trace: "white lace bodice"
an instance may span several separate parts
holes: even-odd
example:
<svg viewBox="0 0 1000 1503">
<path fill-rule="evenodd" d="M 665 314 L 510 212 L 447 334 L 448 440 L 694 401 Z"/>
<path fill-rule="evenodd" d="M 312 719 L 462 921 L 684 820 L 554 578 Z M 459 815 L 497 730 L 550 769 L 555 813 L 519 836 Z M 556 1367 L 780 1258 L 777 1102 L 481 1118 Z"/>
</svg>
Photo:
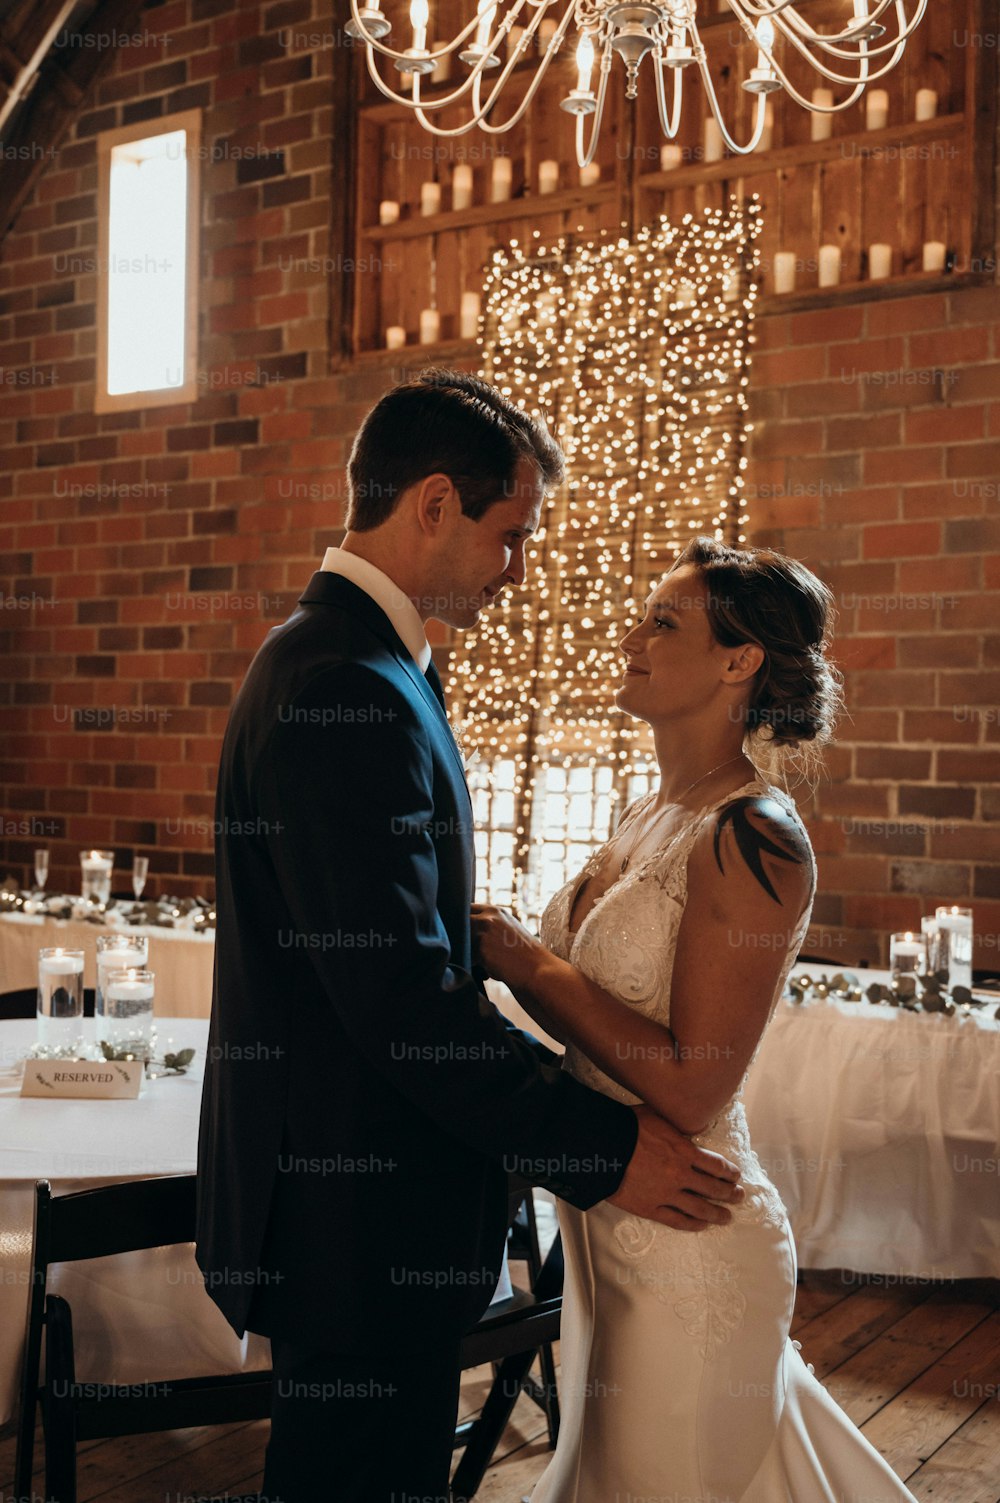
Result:
<svg viewBox="0 0 1000 1503">
<path fill-rule="evenodd" d="M 690 851 L 706 820 L 724 804 L 749 793 L 765 793 L 779 802 L 802 824 L 793 801 L 781 790 L 757 777 L 693 814 L 660 848 L 612 884 L 588 911 L 575 934 L 570 934 L 569 921 L 574 901 L 584 881 L 596 871 L 607 845 L 596 851 L 586 866 L 553 897 L 542 917 L 540 935 L 546 947 L 587 975 L 607 992 L 662 1024 L 669 1025 L 672 970 L 678 932 L 687 897 L 687 868 Z M 738 1162 L 749 1193 L 743 1212 L 753 1212 L 753 1185 L 772 1191 L 750 1146 L 741 1099 L 742 1083 L 724 1110 L 695 1141 L 719 1151 Z M 636 1104 L 638 1098 L 609 1077 L 572 1045 L 567 1045 L 564 1068 L 583 1083 L 620 1101 Z M 773 1014 L 809 924 L 817 877 L 810 847 L 812 878 L 809 901 L 790 934 L 788 954 L 776 984 L 769 1015 Z M 629 807 L 621 825 L 636 817 L 646 798 Z M 734 985 L 738 985 L 738 969 L 734 964 Z"/>
</svg>

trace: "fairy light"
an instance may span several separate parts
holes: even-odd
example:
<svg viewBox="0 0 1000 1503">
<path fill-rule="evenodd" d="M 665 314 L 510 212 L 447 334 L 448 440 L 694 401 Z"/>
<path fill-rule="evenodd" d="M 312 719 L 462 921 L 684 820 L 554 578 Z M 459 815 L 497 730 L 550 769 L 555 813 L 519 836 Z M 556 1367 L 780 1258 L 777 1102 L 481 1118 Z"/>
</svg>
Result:
<svg viewBox="0 0 1000 1503">
<path fill-rule="evenodd" d="M 504 595 L 475 631 L 456 637 L 449 665 L 453 719 L 462 725 L 463 746 L 479 753 L 473 789 L 492 790 L 496 768 L 514 768 L 513 848 L 503 865 L 526 873 L 540 837 L 538 814 L 532 820 L 532 791 L 556 768 L 612 769 L 606 816 L 647 777 L 653 751 L 647 728 L 612 705 L 622 666 L 618 643 L 652 587 L 691 537 L 702 532 L 728 542 L 745 543 L 744 475 L 749 375 L 760 211 L 755 197 L 742 204 L 643 227 L 634 236 L 579 242 L 564 237 L 548 247 L 515 241 L 493 253 L 483 293 L 482 374 L 524 408 L 544 418 L 566 452 L 567 481 L 547 502 L 540 528 L 528 547 L 528 585 Z"/>
</svg>

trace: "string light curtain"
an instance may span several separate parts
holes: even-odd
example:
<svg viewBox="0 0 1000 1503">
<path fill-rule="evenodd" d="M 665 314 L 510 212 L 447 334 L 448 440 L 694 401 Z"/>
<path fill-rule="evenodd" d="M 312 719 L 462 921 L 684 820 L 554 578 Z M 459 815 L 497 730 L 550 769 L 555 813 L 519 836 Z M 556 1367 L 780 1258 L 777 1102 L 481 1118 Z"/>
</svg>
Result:
<svg viewBox="0 0 1000 1503">
<path fill-rule="evenodd" d="M 505 593 L 475 631 L 456 636 L 449 665 L 452 715 L 467 753 L 477 753 L 470 781 L 478 808 L 481 897 L 536 909 L 561 878 L 560 868 L 606 837 L 617 806 L 646 785 L 652 747 L 646 728 L 613 707 L 622 661 L 617 645 L 648 594 L 690 537 L 703 532 L 728 542 L 744 541 L 743 479 L 759 209 L 755 200 L 644 227 L 632 238 L 510 246 L 495 252 L 486 276 L 482 338 L 484 376 L 527 410 L 543 417 L 567 454 L 567 481 L 549 501 L 529 550 L 526 587 Z M 547 848 L 552 797 L 567 817 L 565 836 Z"/>
</svg>

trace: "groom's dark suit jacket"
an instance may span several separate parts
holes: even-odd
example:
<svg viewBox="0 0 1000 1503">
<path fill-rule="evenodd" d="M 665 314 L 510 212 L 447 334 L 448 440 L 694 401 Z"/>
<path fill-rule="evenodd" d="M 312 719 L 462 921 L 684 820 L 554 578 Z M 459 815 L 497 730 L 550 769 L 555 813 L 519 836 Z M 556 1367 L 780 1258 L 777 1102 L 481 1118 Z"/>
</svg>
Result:
<svg viewBox="0 0 1000 1503">
<path fill-rule="evenodd" d="M 268 634 L 236 698 L 223 744 L 216 808 L 217 940 L 212 1018 L 201 1113 L 197 1255 L 208 1290 L 235 1329 L 326 1342 L 345 1353 L 380 1340 L 424 1342 L 447 1321 L 450 1330 L 473 1324 L 491 1298 L 505 1235 L 505 1170 L 519 1173 L 584 1209 L 615 1191 L 635 1144 L 635 1114 L 560 1073 L 555 1055 L 505 1022 L 471 977 L 469 910 L 475 888 L 472 813 L 461 760 L 438 696 L 374 600 L 342 576 L 315 573 L 291 618 Z"/>
</svg>

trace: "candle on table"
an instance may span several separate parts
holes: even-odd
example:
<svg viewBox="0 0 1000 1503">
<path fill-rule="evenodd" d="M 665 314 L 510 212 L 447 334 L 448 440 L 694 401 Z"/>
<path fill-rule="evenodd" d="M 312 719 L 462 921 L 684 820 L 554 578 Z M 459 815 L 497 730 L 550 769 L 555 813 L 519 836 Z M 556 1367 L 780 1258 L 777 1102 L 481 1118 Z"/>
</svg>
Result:
<svg viewBox="0 0 1000 1503">
<path fill-rule="evenodd" d="M 958 985 L 972 987 L 972 960 L 973 938 L 971 909 L 951 905 L 937 907 L 935 914 L 938 931 L 947 961 L 949 990 Z"/>
<path fill-rule="evenodd" d="M 458 210 L 467 208 L 471 205 L 473 188 L 473 171 L 471 165 L 465 164 L 459 164 L 454 167 L 452 178 L 452 208 Z"/>
<path fill-rule="evenodd" d="M 109 1001 L 118 1002 L 129 1002 L 150 1001 L 154 1000 L 154 987 L 152 983 L 135 979 L 124 980 L 115 978 L 109 981 L 107 991 L 107 997 Z"/>
<path fill-rule="evenodd" d="M 397 222 L 400 216 L 400 205 L 398 201 L 390 200 L 382 200 L 379 206 L 379 223 L 383 225 L 391 224 Z"/>
<path fill-rule="evenodd" d="M 460 323 L 461 337 L 465 339 L 473 339 L 477 336 L 480 307 L 480 294 L 474 291 L 467 291 L 462 293 L 460 316 Z"/>
<path fill-rule="evenodd" d="M 438 310 L 434 308 L 430 308 L 420 311 L 420 344 L 431 344 L 437 342 L 440 336 L 440 316 Z"/>
<path fill-rule="evenodd" d="M 774 258 L 774 293 L 783 294 L 792 292 L 795 286 L 796 266 L 796 259 L 793 252 L 777 252 Z"/>
<path fill-rule="evenodd" d="M 871 131 L 885 128 L 888 122 L 889 98 L 887 91 L 879 89 L 869 91 L 866 100 L 866 128 Z"/>
<path fill-rule="evenodd" d="M 403 326 L 395 325 L 393 326 L 388 326 L 385 331 L 385 340 L 386 348 L 391 349 L 399 348 L 405 345 L 406 339 L 406 331 Z"/>
<path fill-rule="evenodd" d="M 559 163 L 555 160 L 548 159 L 540 162 L 538 168 L 538 182 L 540 194 L 547 194 L 555 192 L 558 188 L 559 170 Z"/>
<path fill-rule="evenodd" d="M 869 266 L 869 280 L 885 279 L 891 275 L 892 265 L 892 246 L 885 243 L 873 243 L 869 248 L 868 256 Z"/>
<path fill-rule="evenodd" d="M 819 286 L 823 287 L 837 285 L 841 276 L 841 250 L 839 246 L 832 244 L 824 244 L 819 247 L 819 259 L 818 276 Z"/>
<path fill-rule="evenodd" d="M 915 119 L 920 122 L 936 118 L 938 103 L 938 96 L 935 90 L 928 88 L 923 88 L 917 91 L 915 102 Z"/>
<path fill-rule="evenodd" d="M 945 242 L 933 241 L 924 242 L 922 253 L 922 263 L 924 271 L 943 271 L 945 267 L 947 248 Z"/>
<path fill-rule="evenodd" d="M 441 208 L 441 184 L 435 181 L 426 181 L 421 186 L 421 216 L 430 216 L 438 214 Z"/>
<path fill-rule="evenodd" d="M 829 139 L 832 133 L 832 115 L 823 113 L 812 113 L 810 122 L 811 138 L 814 142 Z M 815 106 L 832 107 L 834 100 L 833 89 L 822 87 L 815 87 L 812 92 L 812 101 Z"/>
<path fill-rule="evenodd" d="M 491 202 L 499 202 L 507 200 L 511 197 L 512 175 L 512 159 L 505 156 L 499 156 L 493 162 L 491 178 Z"/>
<path fill-rule="evenodd" d="M 901 974 L 918 972 L 921 968 L 924 955 L 924 940 L 912 932 L 894 933 L 890 940 L 890 968 L 892 972 Z"/>
<path fill-rule="evenodd" d="M 703 139 L 704 161 L 709 162 L 716 161 L 722 158 L 724 150 L 724 141 L 721 129 L 718 122 L 714 116 L 707 116 L 704 121 L 704 132 Z"/>
<path fill-rule="evenodd" d="M 82 954 L 68 950 L 58 950 L 38 960 L 39 973 L 50 975 L 63 975 L 78 974 L 82 972 L 84 967 L 84 959 Z"/>
</svg>

